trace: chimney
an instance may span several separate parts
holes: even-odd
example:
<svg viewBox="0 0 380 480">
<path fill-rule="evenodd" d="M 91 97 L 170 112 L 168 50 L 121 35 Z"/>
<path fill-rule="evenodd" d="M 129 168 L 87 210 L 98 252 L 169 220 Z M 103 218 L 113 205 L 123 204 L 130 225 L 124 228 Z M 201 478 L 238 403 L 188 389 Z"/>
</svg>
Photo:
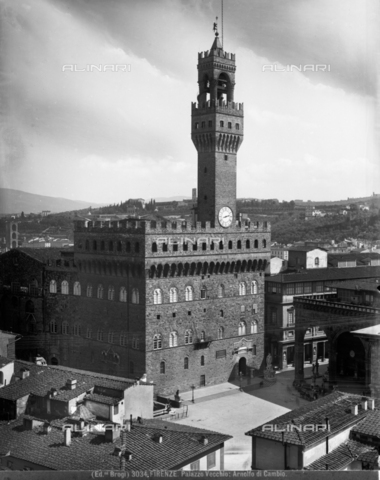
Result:
<svg viewBox="0 0 380 480">
<path fill-rule="evenodd" d="M 206 436 L 202 436 L 201 438 L 201 442 L 203 445 L 207 445 L 208 443 L 208 438 L 207 440 Z"/>
<path fill-rule="evenodd" d="M 163 435 L 159 433 L 155 434 L 153 438 L 155 442 L 156 441 L 158 443 L 162 443 L 163 439 Z"/>
<path fill-rule="evenodd" d="M 68 379 L 66 382 L 66 388 L 69 390 L 74 390 L 76 388 L 77 380 L 75 379 Z"/>
<path fill-rule="evenodd" d="M 374 410 L 375 408 L 375 400 L 373 398 L 369 398 L 368 401 L 368 406 L 369 410 Z"/>
<path fill-rule="evenodd" d="M 350 411 L 353 415 L 357 416 L 355 415 L 358 415 L 358 405 L 351 405 Z"/>
<path fill-rule="evenodd" d="M 24 379 L 30 376 L 30 370 L 27 368 L 24 367 L 20 369 L 21 377 L 23 379 Z"/>
<path fill-rule="evenodd" d="M 45 434 L 49 434 L 50 433 L 52 428 L 50 424 L 46 422 L 45 422 L 43 426 L 43 431 Z"/>
<path fill-rule="evenodd" d="M 363 410 L 367 410 L 368 406 L 368 404 L 367 399 L 363 398 L 362 399 L 361 403 L 362 407 Z"/>
<path fill-rule="evenodd" d="M 105 442 L 110 443 L 112 443 L 116 441 L 120 436 L 120 426 L 116 425 L 106 425 L 105 428 Z"/>
<path fill-rule="evenodd" d="M 79 422 L 79 426 L 80 430 L 84 430 L 85 426 L 85 422 L 83 418 L 80 418 Z"/>
<path fill-rule="evenodd" d="M 63 426 L 64 434 L 64 445 L 68 447 L 71 445 L 71 425 L 65 425 Z"/>
</svg>

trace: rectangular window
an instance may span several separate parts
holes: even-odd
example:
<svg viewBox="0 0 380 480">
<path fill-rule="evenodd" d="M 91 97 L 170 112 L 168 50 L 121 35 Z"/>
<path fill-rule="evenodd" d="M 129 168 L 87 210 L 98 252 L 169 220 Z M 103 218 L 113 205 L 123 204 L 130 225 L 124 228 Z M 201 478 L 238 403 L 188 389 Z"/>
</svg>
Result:
<svg viewBox="0 0 380 480">
<path fill-rule="evenodd" d="M 212 127 L 212 120 L 209 120 L 208 123 L 208 127 Z"/>
<path fill-rule="evenodd" d="M 224 121 L 220 121 L 220 127 L 224 127 Z"/>
<path fill-rule="evenodd" d="M 176 252 L 178 251 L 178 244 L 173 244 L 173 251 Z"/>
<path fill-rule="evenodd" d="M 304 286 L 304 292 L 305 294 L 312 293 L 312 284 L 310 283 L 305 283 Z"/>
<path fill-rule="evenodd" d="M 315 282 L 315 292 L 318 293 L 322 293 L 323 291 L 323 282 Z"/>
<path fill-rule="evenodd" d="M 253 345 L 252 348 L 252 354 L 255 355 L 256 355 L 256 345 Z"/>
<path fill-rule="evenodd" d="M 115 404 L 117 405 L 114 405 L 114 415 L 118 415 L 119 413 L 119 404 Z"/>
<path fill-rule="evenodd" d="M 202 121 L 201 123 L 201 127 L 204 128 L 205 128 L 205 121 Z"/>
<path fill-rule="evenodd" d="M 211 470 L 210 469 L 215 467 L 216 465 L 216 452 L 213 452 L 207 455 L 207 470 Z"/>
<path fill-rule="evenodd" d="M 232 123 L 230 122 L 228 122 L 228 128 L 231 129 L 232 127 Z"/>
<path fill-rule="evenodd" d="M 226 350 L 218 350 L 220 351 L 216 351 L 216 359 L 225 358 L 226 358 Z"/>
<path fill-rule="evenodd" d="M 195 129 L 199 129 L 199 124 L 197 121 L 195 124 Z"/>
<path fill-rule="evenodd" d="M 303 283 L 296 283 L 295 286 L 295 293 L 298 294 L 303 294 Z"/>
<path fill-rule="evenodd" d="M 274 309 L 272 309 L 271 312 L 271 322 L 272 324 L 276 324 L 277 322 L 277 311 Z"/>
<path fill-rule="evenodd" d="M 239 130 L 240 129 L 240 125 L 237 123 L 235 126 L 236 130 Z"/>
<path fill-rule="evenodd" d="M 286 291 L 288 295 L 294 295 L 295 290 L 294 285 L 295 284 L 288 284 L 287 287 Z"/>
<path fill-rule="evenodd" d="M 294 310 L 288 310 L 288 324 L 293 324 L 294 322 Z"/>
<path fill-rule="evenodd" d="M 190 469 L 191 471 L 200 470 L 200 461 L 198 460 L 196 461 L 191 463 L 190 465 Z"/>
</svg>

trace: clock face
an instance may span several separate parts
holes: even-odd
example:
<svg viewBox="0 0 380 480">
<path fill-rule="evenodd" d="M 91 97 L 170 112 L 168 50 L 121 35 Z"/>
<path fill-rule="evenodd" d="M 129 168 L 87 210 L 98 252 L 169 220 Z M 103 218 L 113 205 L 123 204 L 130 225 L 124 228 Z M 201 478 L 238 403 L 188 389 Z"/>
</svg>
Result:
<svg viewBox="0 0 380 480">
<path fill-rule="evenodd" d="M 222 207 L 219 212 L 218 219 L 221 226 L 225 228 L 230 226 L 232 224 L 233 218 L 233 214 L 232 210 L 228 207 Z"/>
</svg>

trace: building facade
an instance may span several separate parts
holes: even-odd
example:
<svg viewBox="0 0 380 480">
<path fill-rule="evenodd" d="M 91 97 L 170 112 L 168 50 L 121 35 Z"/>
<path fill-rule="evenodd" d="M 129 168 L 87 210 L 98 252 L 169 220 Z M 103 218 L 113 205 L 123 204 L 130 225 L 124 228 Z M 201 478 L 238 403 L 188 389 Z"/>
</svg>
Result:
<svg viewBox="0 0 380 480">
<path fill-rule="evenodd" d="M 141 376 L 146 372 L 148 380 L 154 382 L 157 392 L 171 394 L 176 391 L 223 382 L 239 374 L 252 374 L 262 366 L 264 355 L 264 272 L 270 257 L 270 225 L 266 222 L 252 222 L 238 215 L 236 208 L 236 179 L 237 151 L 243 140 L 243 105 L 234 102 L 235 56 L 224 51 L 217 35 L 211 49 L 198 55 L 199 87 L 198 103 L 192 103 L 192 140 L 198 152 L 198 202 L 194 223 L 150 220 L 78 220 L 74 222 L 74 252 L 71 259 L 34 262 L 28 259 L 39 273 L 35 280 L 42 288 L 34 309 L 35 327 L 33 340 L 48 362 L 123 376 Z M 12 264 L 18 252 L 14 251 L 3 257 L 0 267 L 3 280 L 2 294 L 9 308 L 3 308 L 2 324 L 8 325 L 16 313 L 11 304 L 24 284 L 29 285 L 25 269 L 21 269 L 17 280 Z M 26 317 L 23 312 L 18 317 L 18 328 L 22 328 Z M 26 292 L 22 308 L 26 308 L 27 296 Z"/>
</svg>

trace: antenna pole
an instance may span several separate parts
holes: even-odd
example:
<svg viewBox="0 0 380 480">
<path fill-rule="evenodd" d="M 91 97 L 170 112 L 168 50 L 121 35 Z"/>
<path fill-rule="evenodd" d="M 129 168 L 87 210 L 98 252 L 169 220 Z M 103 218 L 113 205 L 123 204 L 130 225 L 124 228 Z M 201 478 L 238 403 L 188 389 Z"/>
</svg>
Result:
<svg viewBox="0 0 380 480">
<path fill-rule="evenodd" d="M 221 20 L 222 26 L 222 49 L 224 46 L 224 38 L 223 21 L 223 0 L 221 0 L 221 18 L 222 22 Z"/>
</svg>

